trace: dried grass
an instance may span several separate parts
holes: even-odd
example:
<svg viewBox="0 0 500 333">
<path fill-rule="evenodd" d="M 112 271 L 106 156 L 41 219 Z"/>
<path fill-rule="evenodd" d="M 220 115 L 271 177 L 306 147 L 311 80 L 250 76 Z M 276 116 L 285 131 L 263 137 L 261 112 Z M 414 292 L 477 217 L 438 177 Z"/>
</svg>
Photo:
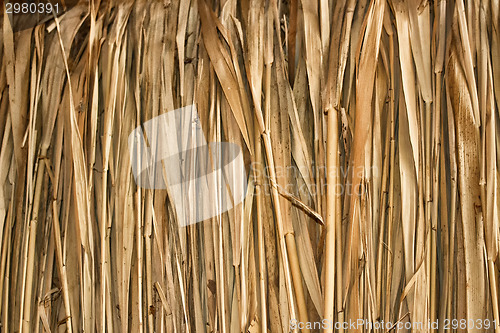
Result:
<svg viewBox="0 0 500 333">
<path fill-rule="evenodd" d="M 0 323 L 2 332 L 113 332 L 289 332 L 291 320 L 306 322 L 385 321 L 394 326 L 381 328 L 324 327 L 324 332 L 400 330 L 396 324 L 423 323 L 423 329 L 401 329 L 407 331 L 444 332 L 445 319 L 474 320 L 472 331 L 500 332 L 500 327 L 478 328 L 479 320 L 499 320 L 500 188 L 499 184 L 500 18 L 498 1 L 322 0 L 260 1 L 90 1 L 82 1 L 61 16 L 20 32 L 4 14 L 0 30 L 0 240 Z M 132 175 L 127 140 L 132 130 L 154 116 L 195 103 L 208 141 L 230 141 L 243 147 L 249 183 L 245 203 L 228 212 L 195 225 L 180 227 L 168 191 L 138 188 Z M 438 330 L 426 325 L 439 319 Z M 302 331 L 320 331 L 317 326 Z"/>
</svg>

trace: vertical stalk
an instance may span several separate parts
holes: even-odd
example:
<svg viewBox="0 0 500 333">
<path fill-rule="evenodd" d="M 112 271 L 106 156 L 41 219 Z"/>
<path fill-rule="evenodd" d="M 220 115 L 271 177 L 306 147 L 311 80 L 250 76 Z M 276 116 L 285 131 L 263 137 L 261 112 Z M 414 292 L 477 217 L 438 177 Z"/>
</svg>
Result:
<svg viewBox="0 0 500 333">
<path fill-rule="evenodd" d="M 143 236 L 145 240 L 146 268 L 146 290 L 147 310 L 148 326 L 150 331 L 154 331 L 154 308 L 152 292 L 153 291 L 152 272 L 152 263 L 151 261 L 152 255 L 151 241 L 152 235 L 153 193 L 152 190 L 146 190 L 145 207 L 145 220 L 144 232 Z"/>
<path fill-rule="evenodd" d="M 438 201 L 440 186 L 440 175 L 441 135 L 440 122 L 441 110 L 440 106 L 441 100 L 441 71 L 436 76 L 436 80 L 434 122 L 434 151 L 433 162 L 434 166 L 433 175 L 432 212 L 431 221 L 431 284 L 430 288 L 431 292 L 431 302 L 430 306 L 431 312 L 431 321 L 435 322 L 437 318 L 437 287 L 436 289 L 437 277 L 436 271 L 437 265 L 437 230 L 439 199 Z"/>
<path fill-rule="evenodd" d="M 336 195 L 336 219 L 335 228 L 336 240 L 335 244 L 336 272 L 336 302 L 335 306 L 337 313 L 337 322 L 343 323 L 345 319 L 345 314 L 343 302 L 343 279 L 342 272 L 343 268 L 342 245 L 342 200 L 341 195 Z M 342 324 L 338 331 L 340 333 L 344 333 L 344 328 Z M 336 152 L 337 154 L 340 161 L 340 149 Z"/>
<path fill-rule="evenodd" d="M 376 304 L 379 318 L 381 316 L 382 298 L 382 266 L 384 254 L 383 250 L 384 248 L 384 238 L 386 226 L 386 209 L 385 209 L 388 199 L 388 189 L 390 148 L 391 148 L 390 141 L 391 141 L 390 130 L 386 130 L 386 135 L 384 147 L 384 154 L 382 178 L 381 193 L 379 215 L 379 221 L 380 225 L 379 230 L 378 241 L 376 271 Z"/>
<path fill-rule="evenodd" d="M 340 167 L 338 150 L 339 150 L 338 110 L 338 109 L 329 108 L 327 110 L 328 121 L 326 158 L 327 172 L 327 205 L 326 209 L 327 213 L 325 224 L 326 231 L 325 244 L 325 276 L 324 299 L 324 319 L 329 323 L 333 323 L 335 318 L 334 313 L 335 281 L 335 269 L 336 265 L 335 254 L 336 236 L 337 216 L 339 215 L 337 209 L 337 201 L 341 194 L 337 192 L 337 186 L 340 182 L 338 173 Z M 329 324 L 323 332 L 328 333 L 333 332 L 333 328 Z"/>
<path fill-rule="evenodd" d="M 439 160 L 440 160 L 438 152 L 439 138 L 439 122 L 440 120 L 438 111 L 434 111 L 434 130 L 435 134 L 434 149 L 436 153 L 431 160 L 431 142 L 430 134 L 431 130 L 430 121 L 431 116 L 430 111 L 430 103 L 426 103 L 426 120 L 427 124 L 426 151 L 426 165 L 431 165 L 431 161 L 434 167 L 435 168 L 427 168 L 426 173 L 426 212 L 428 223 L 430 223 L 430 287 L 430 318 L 431 322 L 435 322 L 437 314 L 436 305 L 436 288 L 437 272 L 436 268 L 437 262 L 437 214 L 438 202 L 437 197 L 439 189 Z M 435 328 L 431 328 L 431 332 L 435 332 Z M 433 181 L 431 189 L 431 177 Z"/>
<path fill-rule="evenodd" d="M 395 158 L 395 118 L 394 71 L 394 42 L 393 38 L 389 38 L 390 54 L 391 81 L 390 94 L 390 147 L 389 186 L 389 207 L 387 221 L 387 245 L 388 249 L 387 253 L 386 289 L 384 317 L 385 322 L 390 322 L 390 298 L 391 292 L 393 255 L 392 248 L 392 236 L 394 207 L 394 180 Z"/>
<path fill-rule="evenodd" d="M 494 266 L 494 263 L 492 259 L 488 259 L 488 264 L 489 278 L 492 301 L 493 316 L 495 323 L 495 333 L 500 333 L 500 325 L 499 306 L 498 291 L 498 287 L 496 279 L 496 270 Z"/>
<path fill-rule="evenodd" d="M 295 237 L 293 232 L 285 233 L 285 241 L 287 250 L 290 255 L 289 260 L 290 269 L 292 274 L 292 280 L 295 294 L 297 299 L 298 317 L 301 322 L 305 323 L 309 322 L 308 318 L 307 307 L 305 301 L 302 279 L 301 274 L 297 252 L 296 245 Z M 306 325 L 306 327 L 301 330 L 304 332 L 309 332 L 309 330 Z"/>
<path fill-rule="evenodd" d="M 143 282 L 143 250 L 142 227 L 143 229 L 142 220 L 142 201 L 143 203 L 142 191 L 140 187 L 138 187 L 136 193 L 136 202 L 137 220 L 135 224 L 136 241 L 137 255 L 137 277 L 138 299 L 137 303 L 138 307 L 138 315 L 139 333 L 143 333 L 144 328 L 143 325 L 143 298 L 142 294 Z M 104 309 L 105 305 L 103 302 L 102 306 Z M 101 283 L 105 283 L 102 280 Z M 105 327 L 103 323 L 103 328 Z M 104 323 L 104 316 L 103 321 Z"/>
<path fill-rule="evenodd" d="M 442 186 L 446 184 L 446 179 L 444 179 L 445 164 L 440 173 L 440 162 L 444 162 L 444 147 L 441 146 L 441 102 L 442 74 L 444 62 L 446 35 L 446 0 L 442 0 L 435 7 L 437 13 L 436 20 L 439 19 L 438 24 L 438 33 L 436 34 L 438 46 L 436 51 L 435 72 L 436 76 L 434 113 L 435 117 L 434 132 L 435 137 L 434 154 L 434 160 L 436 167 L 434 171 L 433 206 L 433 217 L 431 235 L 431 243 L 433 246 L 433 251 L 431 261 L 432 268 L 437 265 L 436 250 L 437 223 L 438 219 L 438 194 L 440 190 L 440 178 Z M 445 288 L 444 293 L 445 297 L 443 299 L 441 308 L 445 310 L 441 312 L 447 318 L 451 318 L 451 315 L 446 316 L 447 298 L 451 296 L 447 287 L 451 285 L 451 271 L 452 253 L 452 249 L 448 247 L 447 261 L 444 261 L 445 267 L 443 271 L 444 279 L 447 283 L 442 283 Z M 436 311 L 436 292 L 431 293 L 431 320 L 435 321 Z M 448 234 L 443 237 L 447 238 L 451 233 L 451 229 L 448 220 L 445 221 L 441 220 L 441 223 L 446 223 Z M 441 208 L 445 213 L 447 208 L 445 200 L 441 199 L 443 204 Z M 436 279 L 431 282 L 431 291 L 435 289 Z M 441 333 L 444 328 L 444 322 L 439 324 L 439 330 Z M 446 187 L 441 189 L 441 193 L 446 193 Z M 450 241 L 448 238 L 448 242 L 444 242 L 444 246 L 449 245 Z M 447 218 L 447 213 L 441 216 Z M 435 272 L 430 273 L 435 275 Z"/>
<path fill-rule="evenodd" d="M 263 230 L 263 224 L 262 217 L 264 204 L 262 191 L 264 191 L 262 173 L 263 172 L 262 165 L 262 149 L 259 132 L 255 128 L 255 154 L 256 168 L 252 168 L 255 184 L 256 204 L 257 210 L 256 214 L 257 224 L 258 250 L 259 260 L 259 273 L 261 318 L 261 324 L 260 326 L 261 332 L 267 332 L 267 306 L 266 295 L 267 287 L 265 278 L 266 274 L 266 267 L 265 252 Z"/>
</svg>

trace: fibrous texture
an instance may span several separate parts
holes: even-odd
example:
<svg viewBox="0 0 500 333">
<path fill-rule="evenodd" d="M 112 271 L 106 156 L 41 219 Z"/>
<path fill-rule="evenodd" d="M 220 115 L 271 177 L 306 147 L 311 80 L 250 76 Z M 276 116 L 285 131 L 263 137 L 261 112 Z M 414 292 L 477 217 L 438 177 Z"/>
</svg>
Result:
<svg viewBox="0 0 500 333">
<path fill-rule="evenodd" d="M 61 3 L 61 13 L 34 21 L 3 11 L 0 32 L 0 332 L 307 332 L 406 332 L 485 331 L 499 333 L 499 260 L 500 66 L 500 1 L 326 0 L 231 0 L 107 1 L 89 0 Z M 219 215 L 186 226 L 181 220 L 177 198 L 183 197 L 167 184 L 160 188 L 141 186 L 132 170 L 143 167 L 128 139 L 131 133 L 147 133 L 146 123 L 162 114 L 194 105 L 198 116 L 179 122 L 204 133 L 203 142 L 229 142 L 240 148 L 245 167 L 243 179 L 231 179 L 229 169 L 219 176 L 231 184 L 214 192 L 244 188 L 244 200 L 221 202 L 217 193 L 191 191 L 185 205 L 194 212 L 213 204 Z M 163 160 L 155 164 L 166 179 L 186 176 Z M 189 152 L 183 136 L 163 144 Z M 156 139 L 143 139 L 145 147 L 155 147 Z M 184 154 L 181 163 L 196 162 Z"/>
</svg>

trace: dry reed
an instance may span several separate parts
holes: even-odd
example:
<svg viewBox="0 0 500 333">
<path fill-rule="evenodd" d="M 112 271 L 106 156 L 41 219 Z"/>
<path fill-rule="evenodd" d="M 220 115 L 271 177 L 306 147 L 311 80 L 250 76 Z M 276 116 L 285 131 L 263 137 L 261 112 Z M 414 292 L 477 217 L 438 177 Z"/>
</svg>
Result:
<svg viewBox="0 0 500 333">
<path fill-rule="evenodd" d="M 498 0 L 473 1 L 351 0 L 108 1 L 86 0 L 35 26 L 21 28 L 3 12 L 0 28 L 0 316 L 1 332 L 250 332 L 446 332 L 499 332 L 500 160 L 500 13 Z M 180 226 L 169 190 L 142 189 L 134 180 L 127 138 L 136 127 L 163 113 L 195 103 L 207 141 L 230 141 L 242 147 L 249 182 L 245 202 L 224 214 L 187 227 Z"/>
</svg>

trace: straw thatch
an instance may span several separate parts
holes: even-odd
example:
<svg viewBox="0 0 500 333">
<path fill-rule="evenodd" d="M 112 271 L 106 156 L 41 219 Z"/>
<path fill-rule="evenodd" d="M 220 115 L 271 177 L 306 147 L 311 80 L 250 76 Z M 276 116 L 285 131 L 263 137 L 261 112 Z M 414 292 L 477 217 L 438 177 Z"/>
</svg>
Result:
<svg viewBox="0 0 500 333">
<path fill-rule="evenodd" d="M 287 332 L 305 326 L 301 331 L 404 332 L 486 331 L 499 333 L 499 202 L 500 1 L 326 0 L 226 0 L 104 1 L 81 1 L 56 18 L 50 16 L 33 26 L 4 15 L 0 29 L 0 314 L 1 332 Z M 248 180 L 245 202 L 220 216 L 182 228 L 167 190 L 143 189 L 134 182 L 127 138 L 135 128 L 160 114 L 195 103 L 207 141 L 229 141 L 243 149 Z M 373 326 L 344 325 L 362 319 Z"/>
</svg>

